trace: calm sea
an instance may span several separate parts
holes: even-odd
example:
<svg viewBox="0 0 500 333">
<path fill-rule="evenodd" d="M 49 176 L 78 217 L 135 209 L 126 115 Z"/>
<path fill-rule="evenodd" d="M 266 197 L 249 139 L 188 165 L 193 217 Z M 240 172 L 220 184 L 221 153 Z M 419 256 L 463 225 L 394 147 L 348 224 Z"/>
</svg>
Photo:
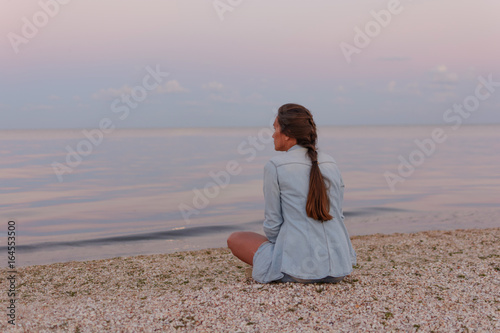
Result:
<svg viewBox="0 0 500 333">
<path fill-rule="evenodd" d="M 262 177 L 263 166 L 275 153 L 268 128 L 212 128 L 208 129 L 148 129 L 118 130 L 101 135 L 95 132 L 85 133 L 81 130 L 25 130 L 0 131 L 0 207 L 0 245 L 4 251 L 1 264 L 6 265 L 7 221 L 15 221 L 16 235 L 16 264 L 20 266 L 36 264 L 200 249 L 225 246 L 225 239 L 232 232 L 238 230 L 261 231 L 263 212 Z M 379 233 L 412 232 L 434 229 L 483 228 L 500 226 L 500 125 L 490 126 L 463 126 L 457 129 L 435 126 L 409 127 L 320 127 L 319 132 L 319 149 L 335 157 L 341 169 L 346 187 L 344 208 L 346 225 L 352 235 Z"/>
</svg>

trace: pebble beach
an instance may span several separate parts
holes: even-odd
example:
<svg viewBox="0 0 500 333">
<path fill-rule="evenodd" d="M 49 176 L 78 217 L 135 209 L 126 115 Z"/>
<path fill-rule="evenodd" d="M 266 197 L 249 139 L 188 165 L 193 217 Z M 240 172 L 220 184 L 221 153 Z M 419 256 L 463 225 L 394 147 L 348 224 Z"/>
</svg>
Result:
<svg viewBox="0 0 500 333">
<path fill-rule="evenodd" d="M 500 228 L 445 231 L 429 231 L 404 234 L 353 236 L 352 242 L 358 256 L 358 263 L 351 275 L 338 284 L 303 284 L 286 283 L 260 284 L 244 276 L 247 265 L 234 258 L 227 248 L 221 248 L 168 254 L 113 258 L 109 259 L 22 267 L 16 270 L 16 300 L 15 325 L 7 323 L 7 269 L 1 269 L 2 308 L 5 314 L 1 316 L 0 327 L 1 332 L 221 332 L 378 332 L 383 331 L 426 332 L 500 332 Z"/>
</svg>

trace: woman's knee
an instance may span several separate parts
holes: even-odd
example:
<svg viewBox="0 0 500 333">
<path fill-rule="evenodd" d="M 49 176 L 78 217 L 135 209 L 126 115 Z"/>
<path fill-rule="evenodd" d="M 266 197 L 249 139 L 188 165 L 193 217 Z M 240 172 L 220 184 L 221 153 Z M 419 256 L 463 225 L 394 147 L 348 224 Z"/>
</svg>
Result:
<svg viewBox="0 0 500 333">
<path fill-rule="evenodd" d="M 229 236 L 227 240 L 227 244 L 230 249 L 234 248 L 236 244 L 241 243 L 241 239 L 243 232 L 237 231 L 239 232 L 234 232 Z"/>
</svg>

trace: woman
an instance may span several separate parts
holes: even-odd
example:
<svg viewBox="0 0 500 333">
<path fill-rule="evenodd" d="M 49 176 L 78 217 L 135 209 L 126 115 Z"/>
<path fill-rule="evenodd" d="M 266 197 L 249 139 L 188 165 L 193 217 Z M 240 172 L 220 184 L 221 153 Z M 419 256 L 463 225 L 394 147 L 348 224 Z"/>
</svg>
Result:
<svg viewBox="0 0 500 333">
<path fill-rule="evenodd" d="M 352 267 L 356 262 L 356 256 L 343 221 L 342 205 L 344 186 L 339 170 L 333 158 L 316 150 L 316 127 L 312 115 L 305 107 L 295 104 L 285 104 L 279 108 L 274 125 L 275 130 L 273 137 L 276 151 L 286 151 L 286 153 L 273 158 L 265 165 L 264 174 L 265 218 L 263 226 L 266 237 L 252 232 L 236 232 L 230 235 L 227 241 L 232 253 L 243 261 L 253 266 L 252 276 L 257 282 L 266 283 L 274 281 L 283 282 L 338 282 L 352 272 Z"/>
</svg>

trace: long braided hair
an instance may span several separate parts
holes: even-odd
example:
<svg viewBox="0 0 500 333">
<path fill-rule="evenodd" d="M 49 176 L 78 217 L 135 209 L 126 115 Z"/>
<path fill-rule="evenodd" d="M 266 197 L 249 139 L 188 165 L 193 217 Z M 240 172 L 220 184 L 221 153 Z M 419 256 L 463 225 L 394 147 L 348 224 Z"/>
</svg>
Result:
<svg viewBox="0 0 500 333">
<path fill-rule="evenodd" d="M 303 147 L 307 148 L 307 153 L 312 163 L 309 182 L 309 189 L 306 206 L 306 212 L 309 217 L 322 222 L 330 220 L 333 218 L 330 214 L 330 204 L 326 184 L 319 167 L 317 158 L 318 156 L 316 145 L 317 137 L 316 127 L 311 112 L 306 108 L 297 104 L 286 104 L 279 107 L 277 118 L 281 133 L 297 140 L 297 144 Z"/>
</svg>

